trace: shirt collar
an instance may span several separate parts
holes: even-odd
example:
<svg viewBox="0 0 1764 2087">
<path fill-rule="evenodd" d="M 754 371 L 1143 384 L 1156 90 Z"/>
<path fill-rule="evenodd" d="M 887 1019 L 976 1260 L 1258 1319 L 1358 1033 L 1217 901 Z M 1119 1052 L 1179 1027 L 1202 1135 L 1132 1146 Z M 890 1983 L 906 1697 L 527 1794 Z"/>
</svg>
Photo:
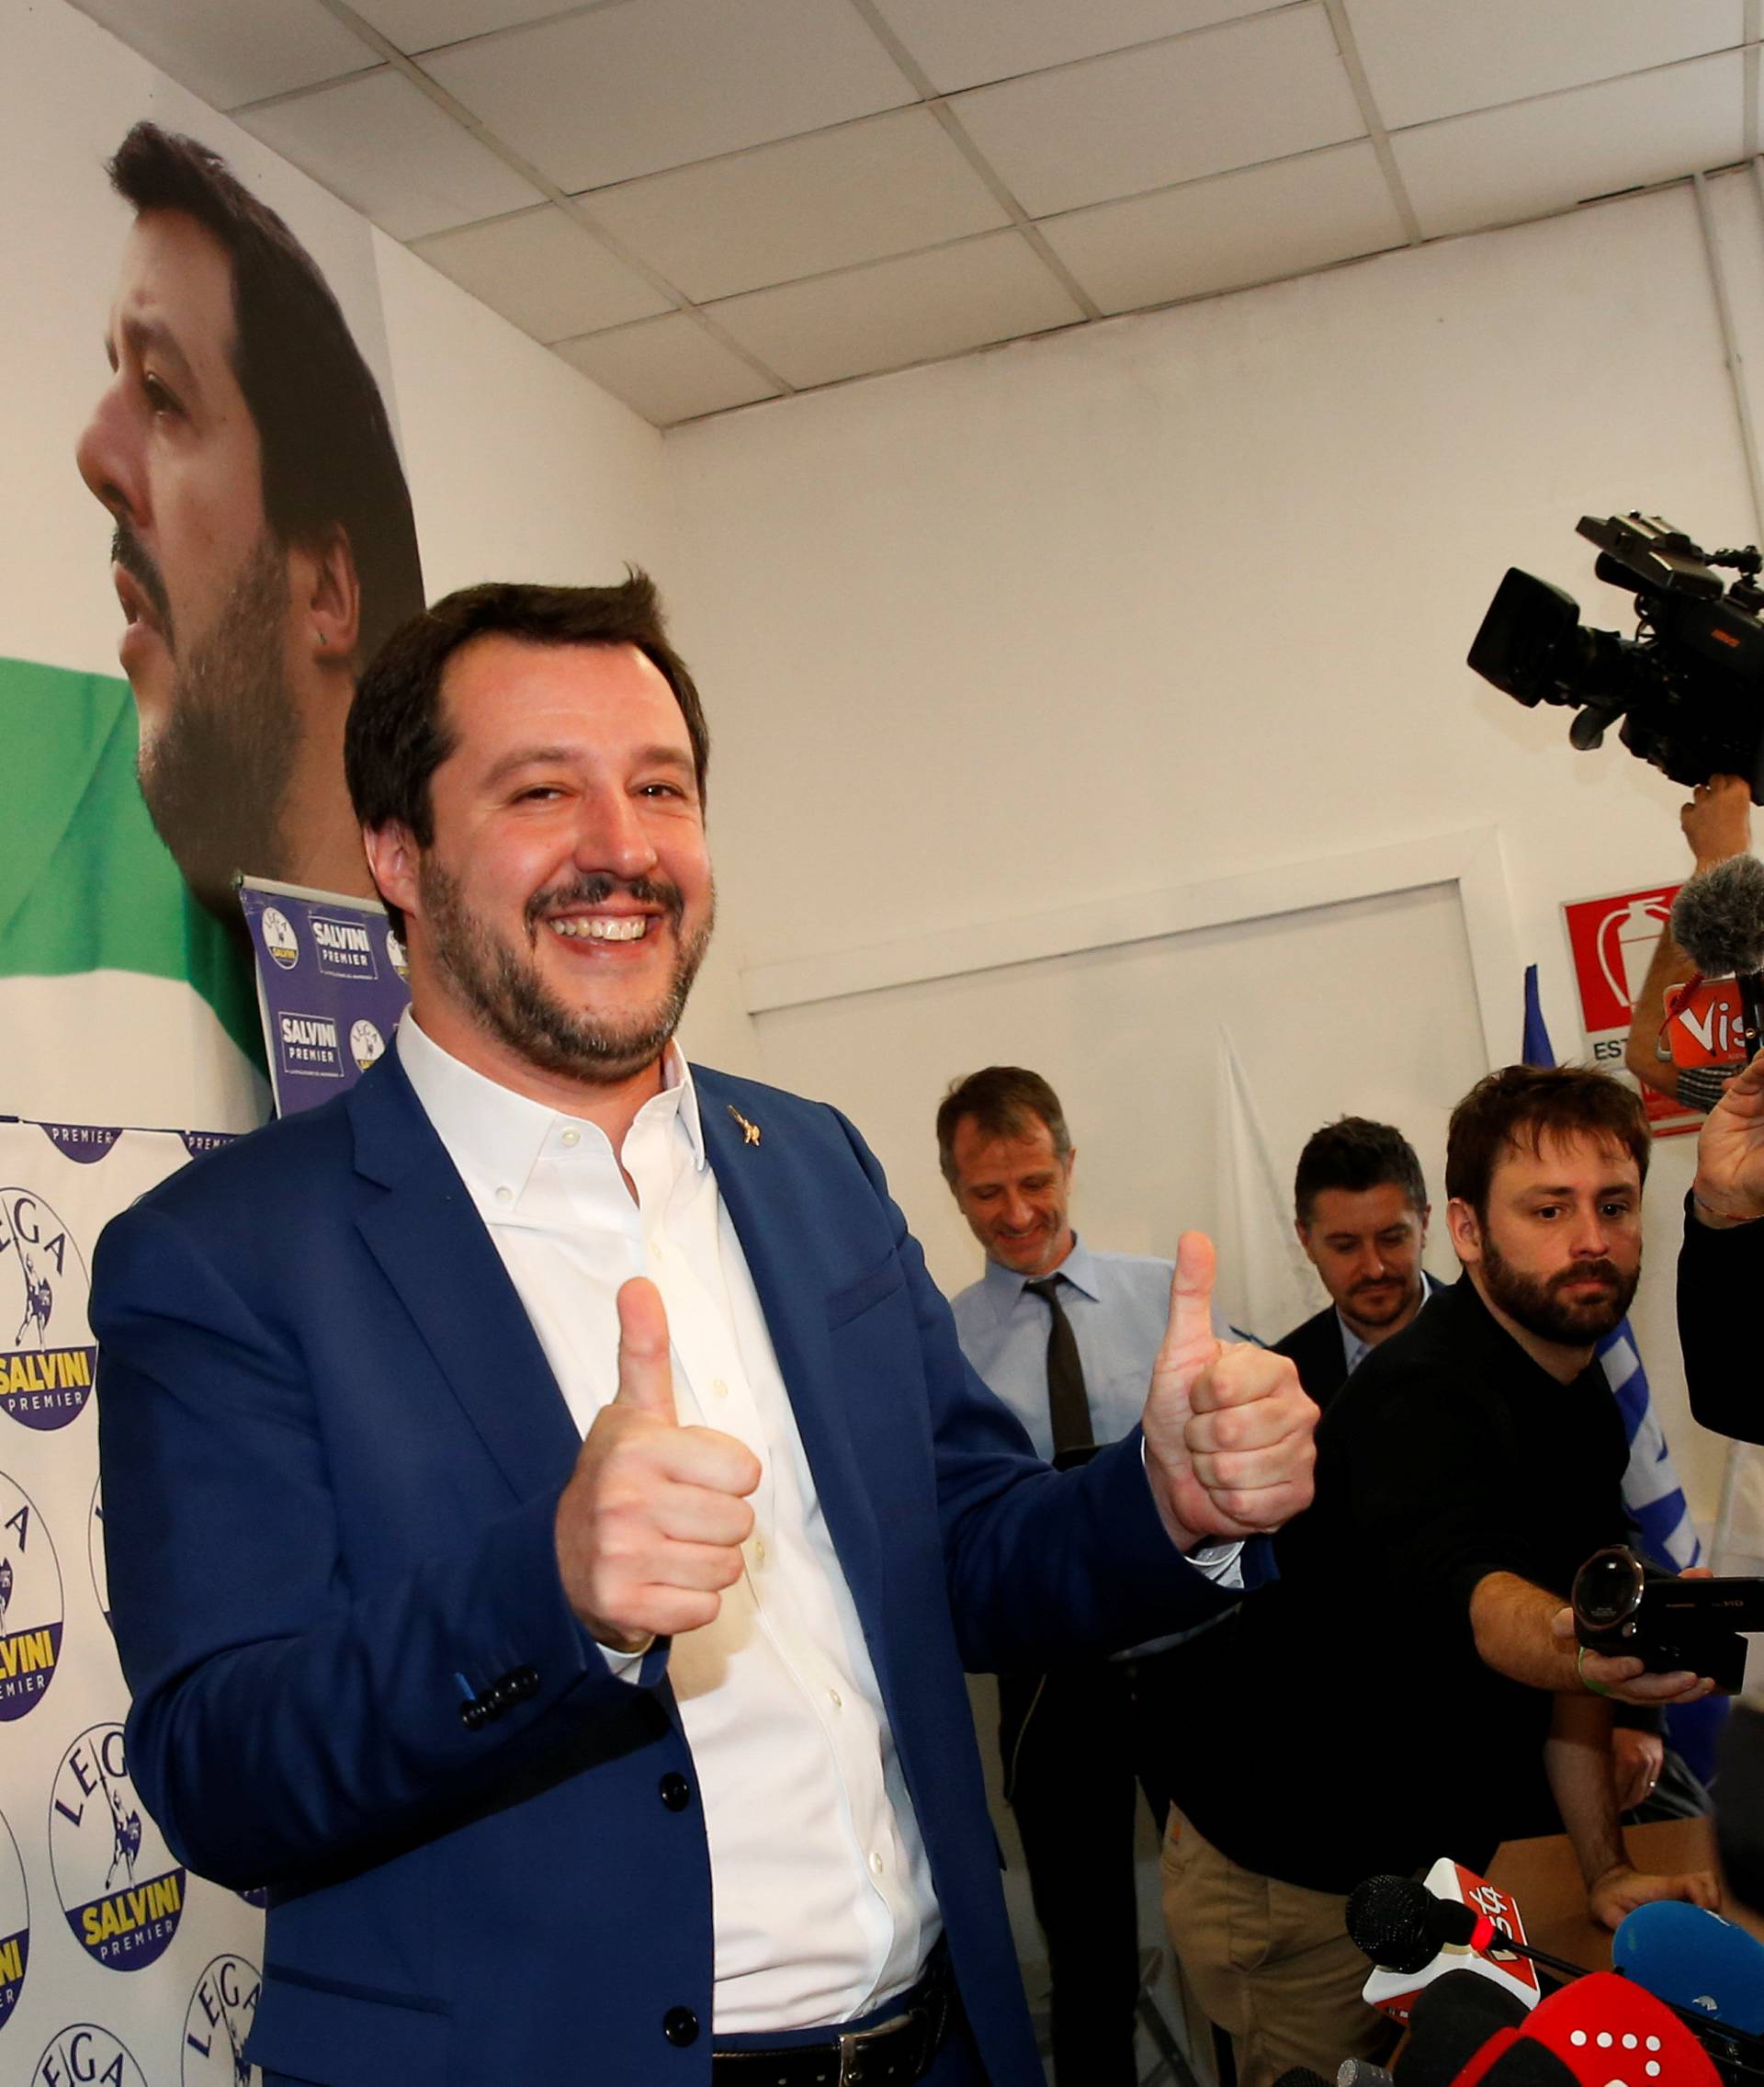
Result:
<svg viewBox="0 0 1764 2087">
<path fill-rule="evenodd" d="M 1069 1254 L 1051 1274 L 1060 1276 L 1094 1301 L 1098 1297 L 1097 1274 L 1094 1257 L 1076 1233 Z M 989 1295 L 995 1299 L 1001 1319 L 1014 1307 L 1027 1281 L 1042 1279 L 1028 1277 L 988 1257 L 982 1280 Z"/>
<path fill-rule="evenodd" d="M 572 1123 L 604 1140 L 598 1126 L 517 1093 L 464 1063 L 426 1036 L 408 1006 L 400 1019 L 396 1040 L 401 1066 L 427 1116 L 469 1186 L 508 1185 L 517 1200 L 555 1126 Z M 685 1134 L 697 1169 L 707 1165 L 697 1097 L 690 1069 L 676 1043 L 670 1041 L 662 1062 L 662 1091 L 645 1103 L 638 1114 L 674 1119 Z"/>
<path fill-rule="evenodd" d="M 1351 1376 L 1372 1350 L 1371 1344 L 1365 1342 L 1349 1325 L 1337 1308 L 1336 1315 L 1342 1341 L 1347 1375 Z M 1448 1287 L 1423 1268 L 1422 1273 L 1422 1297 L 1417 1314 L 1437 1292 Z"/>
</svg>

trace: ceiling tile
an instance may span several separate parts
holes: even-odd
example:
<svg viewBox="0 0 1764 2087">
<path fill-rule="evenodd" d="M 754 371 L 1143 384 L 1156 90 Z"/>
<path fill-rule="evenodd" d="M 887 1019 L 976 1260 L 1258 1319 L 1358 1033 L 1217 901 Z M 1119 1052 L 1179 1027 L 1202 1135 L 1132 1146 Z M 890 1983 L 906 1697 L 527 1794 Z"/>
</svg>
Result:
<svg viewBox="0 0 1764 2087">
<path fill-rule="evenodd" d="M 537 204 L 543 198 L 401 75 L 385 71 L 241 114 L 242 126 L 401 240 L 405 240 Z"/>
<path fill-rule="evenodd" d="M 668 309 L 668 301 L 615 258 L 560 209 L 549 206 L 413 242 L 413 249 L 447 276 L 537 339 L 547 343 L 618 324 Z"/>
<path fill-rule="evenodd" d="M 899 106 L 917 96 L 854 8 L 820 0 L 692 0 L 628 2 L 435 54 L 424 67 L 513 147 L 567 191 L 579 191 Z"/>
<path fill-rule="evenodd" d="M 355 10 L 405 53 L 414 53 L 496 30 L 530 23 L 562 12 L 569 0 L 350 0 Z"/>
<path fill-rule="evenodd" d="M 594 192 L 585 204 L 606 229 L 695 301 L 703 301 L 931 245 L 1010 222 L 1008 215 L 930 111 L 914 108 Z"/>
<path fill-rule="evenodd" d="M 1037 217 L 1363 136 L 1364 128 L 1321 6 L 1283 11 L 956 96 L 948 104 L 1031 216 Z"/>
<path fill-rule="evenodd" d="M 763 378 L 686 313 L 672 313 L 623 328 L 559 344 L 555 352 L 659 427 L 778 394 L 778 387 Z"/>
<path fill-rule="evenodd" d="M 1040 230 L 1074 276 L 1106 312 L 1118 312 L 1295 274 L 1403 244 L 1405 233 L 1372 144 L 1363 142 L 1214 177 L 1154 195 L 1102 205 L 1042 223 Z"/>
<path fill-rule="evenodd" d="M 1013 76 L 1265 10 L 1284 0 L 1085 0 L 1081 6 L 1071 0 L 876 0 L 876 7 L 939 90 L 948 92 Z"/>
<path fill-rule="evenodd" d="M 1562 209 L 1584 199 L 1731 162 L 1742 155 L 1742 58 L 1734 52 L 1421 127 L 1392 138 L 1393 153 L 1425 234 L 1434 236 L 1495 225 Z"/>
<path fill-rule="evenodd" d="M 1348 17 L 1382 122 L 1391 129 L 1600 80 L 1737 45 L 1743 35 L 1743 0 L 1346 0 Z"/>
<path fill-rule="evenodd" d="M 954 245 L 724 301 L 711 310 L 729 333 L 794 385 L 808 386 L 956 354 L 975 346 L 1075 322 L 1082 316 L 1075 303 L 1023 238 L 1015 232 L 987 234 Z"/>
<path fill-rule="evenodd" d="M 119 40 L 214 107 L 223 110 L 257 98 L 304 86 L 380 63 L 379 53 L 354 35 L 315 0 L 77 0 L 81 11 L 111 30 Z"/>
</svg>

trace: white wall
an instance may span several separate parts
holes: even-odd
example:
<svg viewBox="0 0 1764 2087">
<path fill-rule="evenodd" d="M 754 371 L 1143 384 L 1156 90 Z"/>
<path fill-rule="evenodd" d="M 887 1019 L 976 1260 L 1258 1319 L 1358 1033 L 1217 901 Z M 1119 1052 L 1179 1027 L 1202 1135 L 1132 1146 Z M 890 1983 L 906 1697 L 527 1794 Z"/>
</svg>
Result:
<svg viewBox="0 0 1764 2087">
<path fill-rule="evenodd" d="M 1680 187 L 1533 226 L 1386 256 L 1301 280 L 746 411 L 674 432 L 667 446 L 679 512 L 682 631 L 722 721 L 720 865 L 745 926 L 741 956 L 755 966 L 1485 825 L 1501 831 L 1520 950 L 1542 963 L 1545 1009 L 1560 1053 L 1580 1048 L 1559 903 L 1681 872 L 1677 788 L 1620 750 L 1572 754 L 1564 710 L 1528 713 L 1471 675 L 1462 659 L 1504 568 L 1515 562 L 1566 585 L 1595 623 L 1622 626 L 1628 597 L 1595 584 L 1577 517 L 1635 507 L 1666 515 L 1709 545 L 1756 536 L 1691 192 Z M 1640 1333 L 1698 1511 L 1713 1510 L 1720 1449 L 1683 1415 L 1668 1310 L 1675 1206 L 1689 1158 L 1682 1145 L 1659 1151 Z M 1713 185 L 1747 335 L 1764 355 L 1757 194 L 1745 176 Z M 928 1121 L 950 1067 L 896 1057 L 886 1070 Z M 1406 981 L 1374 975 L 1341 981 L 1366 1004 L 1365 1050 L 1376 1054 L 1379 1004 Z M 830 1063 L 820 1084 L 837 1099 L 848 1069 Z"/>
<path fill-rule="evenodd" d="M 417 518 L 428 597 L 486 579 L 509 578 L 580 584 L 617 580 L 628 562 L 651 571 L 665 590 L 677 561 L 662 438 L 656 430 L 384 234 L 374 236 L 406 467 Z M 742 1072 L 758 1069 L 752 1031 L 740 1000 L 727 921 L 695 992 L 682 1040 L 692 1055 Z"/>
</svg>

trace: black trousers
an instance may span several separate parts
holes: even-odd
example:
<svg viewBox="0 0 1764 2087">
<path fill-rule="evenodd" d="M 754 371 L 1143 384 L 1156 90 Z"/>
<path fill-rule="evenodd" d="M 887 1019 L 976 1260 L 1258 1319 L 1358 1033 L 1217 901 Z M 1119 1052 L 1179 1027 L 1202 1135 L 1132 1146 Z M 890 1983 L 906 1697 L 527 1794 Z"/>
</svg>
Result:
<svg viewBox="0 0 1764 2087">
<path fill-rule="evenodd" d="M 1136 2087 L 1135 2006 L 1138 1987 L 1138 1927 L 1134 1870 L 1135 1809 L 1141 1788 L 1161 1832 L 1175 1771 L 1178 1649 L 1132 1662 L 1089 1661 L 1038 1673 L 1001 1673 L 1001 1752 L 1007 1792 L 1023 1844 L 1034 1906 L 1047 1946 L 1051 1983 L 1051 2042 L 1056 2080 L 1063 2087 Z"/>
</svg>

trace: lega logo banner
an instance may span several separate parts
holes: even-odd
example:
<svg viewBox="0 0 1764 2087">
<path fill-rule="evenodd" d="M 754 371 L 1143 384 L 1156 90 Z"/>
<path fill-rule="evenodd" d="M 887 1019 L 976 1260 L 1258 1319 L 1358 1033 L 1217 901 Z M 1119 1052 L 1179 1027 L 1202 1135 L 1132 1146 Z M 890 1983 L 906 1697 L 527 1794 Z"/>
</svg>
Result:
<svg viewBox="0 0 1764 2087">
<path fill-rule="evenodd" d="M 272 1080 L 279 1113 L 286 1114 L 332 1099 L 383 1055 L 409 997 L 404 953 L 382 909 L 376 902 L 245 879 L 239 895 L 251 934 Z"/>
<path fill-rule="evenodd" d="M 67 1748 L 54 1779 L 49 1822 L 50 1853 L 56 1889 L 70 1929 L 90 1958 L 111 1968 L 129 1971 L 143 1968 L 164 1953 L 176 1931 L 186 1900 L 187 1873 L 170 1854 L 158 1829 L 143 1809 L 129 1775 L 121 1725 L 91 1727 Z"/>
<path fill-rule="evenodd" d="M 109 2030 L 89 2023 L 78 2023 L 62 2029 L 51 2038 L 30 2076 L 29 2087 L 149 2087 L 144 2075 L 131 2054 Z"/>
<path fill-rule="evenodd" d="M 28 1900 L 25 1874 L 17 1842 L 5 1817 L 0 1814 L 0 2029 L 4 2027 L 17 2005 L 24 1986 L 29 1954 Z"/>
<path fill-rule="evenodd" d="M 0 1470 L 0 1722 L 23 1718 L 37 1707 L 51 1684 L 61 1656 L 64 1611 L 62 1582 L 53 1545 L 36 1506 L 12 1479 Z"/>
<path fill-rule="evenodd" d="M 186 2015 L 180 2087 L 243 2087 L 261 2079 L 256 2068 L 246 2064 L 243 2049 L 255 2014 L 261 1981 L 259 1971 L 245 1957 L 225 1953 L 209 1962 L 197 1980 Z"/>
<path fill-rule="evenodd" d="M 67 1224 L 39 1188 L 16 1184 L 0 1188 L 0 1408 L 25 1425 L 39 1429 L 59 1429 L 76 1418 L 92 1394 L 96 1352 L 86 1318 L 90 1285 L 85 1255 Z"/>
</svg>

